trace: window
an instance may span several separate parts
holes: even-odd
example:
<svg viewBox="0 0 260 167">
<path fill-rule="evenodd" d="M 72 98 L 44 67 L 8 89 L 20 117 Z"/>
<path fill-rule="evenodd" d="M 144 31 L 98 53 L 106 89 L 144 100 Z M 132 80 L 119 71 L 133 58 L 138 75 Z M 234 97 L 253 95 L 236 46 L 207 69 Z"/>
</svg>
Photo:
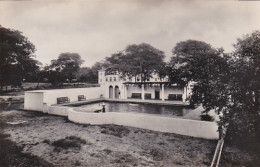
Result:
<svg viewBox="0 0 260 167">
<path fill-rule="evenodd" d="M 102 75 L 102 73 L 100 72 L 101 77 Z"/>
<path fill-rule="evenodd" d="M 139 77 L 138 79 L 137 77 L 137 81 L 140 81 Z"/>
<path fill-rule="evenodd" d="M 112 77 L 110 77 L 110 81 L 112 81 Z"/>
<path fill-rule="evenodd" d="M 150 79 L 147 79 L 147 81 L 150 81 Z"/>
<path fill-rule="evenodd" d="M 116 81 L 116 77 L 114 77 L 114 81 Z"/>
<path fill-rule="evenodd" d="M 155 81 L 157 81 L 157 78 L 155 78 Z"/>
<path fill-rule="evenodd" d="M 106 81 L 108 81 L 108 78 L 106 76 Z"/>
</svg>

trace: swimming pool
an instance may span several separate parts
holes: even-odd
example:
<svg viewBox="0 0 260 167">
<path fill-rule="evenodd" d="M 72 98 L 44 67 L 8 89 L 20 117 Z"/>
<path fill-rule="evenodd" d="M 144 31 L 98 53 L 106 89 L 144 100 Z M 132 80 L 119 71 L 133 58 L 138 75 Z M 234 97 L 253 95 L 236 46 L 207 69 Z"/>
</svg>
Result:
<svg viewBox="0 0 260 167">
<path fill-rule="evenodd" d="M 105 108 L 106 112 L 119 112 L 136 113 L 140 113 L 153 114 L 165 116 L 174 117 L 180 117 L 185 119 L 189 119 L 200 120 L 200 117 L 201 111 L 197 111 L 190 108 L 186 106 L 175 106 L 167 105 L 147 104 L 141 104 L 129 103 L 109 102 L 97 102 L 88 104 L 77 106 L 86 109 L 86 111 L 94 111 L 102 108 L 102 105 L 105 105 Z"/>
</svg>

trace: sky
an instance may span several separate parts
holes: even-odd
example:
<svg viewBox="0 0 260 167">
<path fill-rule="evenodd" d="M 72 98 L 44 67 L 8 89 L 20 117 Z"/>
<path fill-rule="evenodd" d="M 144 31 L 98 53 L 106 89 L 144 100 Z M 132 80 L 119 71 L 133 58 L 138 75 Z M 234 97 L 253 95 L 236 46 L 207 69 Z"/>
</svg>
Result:
<svg viewBox="0 0 260 167">
<path fill-rule="evenodd" d="M 124 50 L 127 45 L 134 44 L 147 43 L 164 52 L 168 61 L 172 55 L 172 50 L 176 43 L 190 39 L 203 41 L 210 44 L 216 48 L 223 47 L 226 52 L 233 52 L 233 45 L 237 39 L 244 35 L 260 29 L 260 2 L 256 1 L 236 1 L 228 0 L 224 1 L 204 0 L 184 0 L 180 1 L 166 0 L 74 0 L 19 0 L 21 1 L 0 0 L 0 24 L 4 27 L 21 31 L 36 47 L 35 58 L 44 64 L 42 65 L 50 64 L 50 61 L 58 58 L 59 54 L 66 52 L 79 53 L 84 61 L 83 66 L 91 66 L 96 62 L 100 61 L 114 53 Z"/>
</svg>

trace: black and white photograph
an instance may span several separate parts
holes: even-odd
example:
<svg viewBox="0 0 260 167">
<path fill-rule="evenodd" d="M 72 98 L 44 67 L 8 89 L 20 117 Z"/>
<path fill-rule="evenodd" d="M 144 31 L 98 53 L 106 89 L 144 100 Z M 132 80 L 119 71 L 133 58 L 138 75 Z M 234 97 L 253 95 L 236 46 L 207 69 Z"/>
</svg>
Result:
<svg viewBox="0 0 260 167">
<path fill-rule="evenodd" d="M 254 0 L 0 0 L 0 167 L 260 167 L 260 1 Z"/>
</svg>

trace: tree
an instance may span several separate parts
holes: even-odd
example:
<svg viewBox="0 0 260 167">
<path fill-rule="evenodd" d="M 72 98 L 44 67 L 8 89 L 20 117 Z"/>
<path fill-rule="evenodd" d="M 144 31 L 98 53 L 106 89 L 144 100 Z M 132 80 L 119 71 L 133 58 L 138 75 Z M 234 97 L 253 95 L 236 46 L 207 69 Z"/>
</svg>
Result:
<svg viewBox="0 0 260 167">
<path fill-rule="evenodd" d="M 138 45 L 135 44 L 127 46 L 124 52 L 119 52 L 114 54 L 110 57 L 106 58 L 107 62 L 111 64 L 110 65 L 108 69 L 109 72 L 117 71 L 122 77 L 126 77 L 130 78 L 135 77 L 140 77 L 142 82 L 144 82 L 148 79 L 150 78 L 153 73 L 159 73 L 165 66 L 166 65 L 164 61 L 165 56 L 163 52 L 146 43 L 142 43 Z"/>
<path fill-rule="evenodd" d="M 76 75 L 83 61 L 78 53 L 72 53 L 66 52 L 68 53 L 61 53 L 58 58 L 57 60 L 52 60 L 50 66 L 46 67 L 46 71 L 47 70 L 49 75 L 49 79 L 53 84 L 65 82 L 67 79 L 71 81 L 71 80 L 76 78 Z"/>
<path fill-rule="evenodd" d="M 213 77 L 213 74 L 216 73 L 222 72 L 222 68 L 219 63 L 223 60 L 223 49 L 217 49 L 212 47 L 211 45 L 201 41 L 191 40 L 181 42 L 177 43 L 172 52 L 174 56 L 171 59 L 171 63 L 173 68 L 177 70 L 181 76 L 178 77 L 181 78 L 185 78 L 186 81 L 193 81 L 198 82 L 204 80 L 208 80 L 209 77 Z"/>
<path fill-rule="evenodd" d="M 20 86 L 23 79 L 29 77 L 28 75 L 34 71 L 38 70 L 38 64 L 39 62 L 37 60 L 33 59 L 34 55 L 33 54 L 35 51 L 35 47 L 26 37 L 22 35 L 22 32 L 15 30 L 5 28 L 0 25 L 0 86 L 2 91 L 3 86 L 11 85 L 16 86 Z"/>
<path fill-rule="evenodd" d="M 107 62 L 103 61 L 99 61 L 101 62 L 96 62 L 91 68 L 87 67 L 84 67 L 79 70 L 77 74 L 77 78 L 79 81 L 91 83 L 98 83 L 98 70 L 102 69 L 102 67 L 108 67 L 108 66 Z"/>
<path fill-rule="evenodd" d="M 245 35 L 241 38 L 239 38 L 234 46 L 235 50 L 232 54 L 229 60 L 231 74 L 229 78 L 229 82 L 228 86 L 229 88 L 230 102 L 226 105 L 226 109 L 223 111 L 223 115 L 221 119 L 222 123 L 229 122 L 228 132 L 229 130 L 228 137 L 232 140 L 252 149 L 256 149 L 260 154 L 260 144 L 259 140 L 260 136 L 260 109 L 259 105 L 260 83 L 260 63 L 259 65 L 260 57 L 260 31 L 254 31 L 253 33 Z"/>
<path fill-rule="evenodd" d="M 220 114 L 220 121 L 218 122 L 220 129 L 227 128 L 227 141 L 231 141 L 239 146 L 244 146 L 250 149 L 258 149 L 260 145 L 259 141 L 260 133 L 260 121 L 259 98 L 260 82 L 259 84 L 260 75 L 259 77 L 260 41 L 260 31 L 256 31 L 251 34 L 246 35 L 242 38 L 238 39 L 235 45 L 235 51 L 230 54 L 224 54 L 222 50 L 211 48 L 207 45 L 190 45 L 191 49 L 190 50 L 187 40 L 185 44 L 188 44 L 182 49 L 174 49 L 174 53 L 184 55 L 190 58 L 181 60 L 185 65 L 179 65 L 179 69 L 183 70 L 183 76 L 187 76 L 188 80 L 195 81 L 197 82 L 193 90 L 193 94 L 190 100 L 191 104 L 202 104 L 207 113 L 212 108 Z M 198 49 L 192 46 L 204 46 L 205 49 L 200 48 Z"/>
<path fill-rule="evenodd" d="M 190 101 L 191 105 L 200 104 L 205 108 L 205 113 L 212 109 L 217 109 L 220 102 L 224 103 L 228 100 L 226 96 L 222 95 L 223 91 L 214 91 L 217 87 L 221 90 L 225 91 L 227 82 L 229 71 L 228 65 L 226 60 L 226 56 L 223 52 L 223 49 L 214 49 L 211 45 L 201 41 L 192 40 L 188 40 L 176 44 L 175 48 L 173 49 L 173 53 L 176 57 L 172 57 L 171 62 L 173 67 L 170 75 L 170 79 L 174 81 L 182 82 L 186 81 L 186 84 L 191 81 L 196 82 L 193 91 Z"/>
</svg>

